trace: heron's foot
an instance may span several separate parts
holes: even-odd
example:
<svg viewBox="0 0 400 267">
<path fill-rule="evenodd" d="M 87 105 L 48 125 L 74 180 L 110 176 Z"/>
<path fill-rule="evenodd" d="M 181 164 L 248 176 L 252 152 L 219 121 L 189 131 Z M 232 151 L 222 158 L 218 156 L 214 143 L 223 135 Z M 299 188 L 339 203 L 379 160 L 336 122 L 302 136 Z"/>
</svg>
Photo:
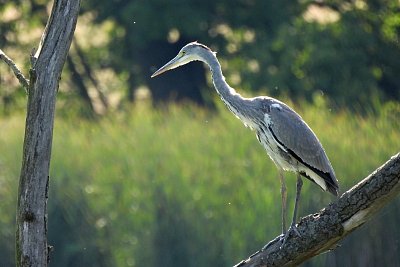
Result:
<svg viewBox="0 0 400 267">
<path fill-rule="evenodd" d="M 282 249 L 285 243 L 291 232 L 293 232 L 299 237 L 301 237 L 301 235 L 297 227 L 294 223 L 292 223 L 288 230 L 269 242 L 263 247 L 261 251 L 263 251 L 267 249 L 269 247 L 277 242 L 281 242 L 280 249 Z"/>
<path fill-rule="evenodd" d="M 281 237 L 281 241 L 282 243 L 280 247 L 281 250 L 284 246 L 287 240 L 287 239 L 291 233 L 292 232 L 293 232 L 299 237 L 301 237 L 301 235 L 297 228 L 298 227 L 294 224 L 296 223 L 292 223 L 287 232 L 282 234 L 280 237 Z"/>
<path fill-rule="evenodd" d="M 280 242 L 282 240 L 283 236 L 283 234 L 281 234 L 281 235 L 270 241 L 263 247 L 261 251 L 264 251 L 265 250 L 272 245 L 277 242 Z"/>
</svg>

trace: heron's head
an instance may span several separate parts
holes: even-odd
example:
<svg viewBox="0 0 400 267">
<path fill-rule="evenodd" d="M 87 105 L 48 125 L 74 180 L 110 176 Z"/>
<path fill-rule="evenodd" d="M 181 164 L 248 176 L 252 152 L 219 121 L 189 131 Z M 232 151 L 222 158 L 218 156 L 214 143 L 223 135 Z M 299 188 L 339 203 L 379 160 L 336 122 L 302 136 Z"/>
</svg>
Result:
<svg viewBox="0 0 400 267">
<path fill-rule="evenodd" d="M 162 67 L 150 76 L 154 77 L 163 73 L 169 70 L 174 69 L 178 67 L 186 64 L 192 61 L 201 60 L 199 61 L 204 61 L 204 55 L 211 52 L 210 48 L 202 44 L 195 42 L 193 42 L 186 45 L 179 51 L 178 55 L 171 60 Z"/>
</svg>

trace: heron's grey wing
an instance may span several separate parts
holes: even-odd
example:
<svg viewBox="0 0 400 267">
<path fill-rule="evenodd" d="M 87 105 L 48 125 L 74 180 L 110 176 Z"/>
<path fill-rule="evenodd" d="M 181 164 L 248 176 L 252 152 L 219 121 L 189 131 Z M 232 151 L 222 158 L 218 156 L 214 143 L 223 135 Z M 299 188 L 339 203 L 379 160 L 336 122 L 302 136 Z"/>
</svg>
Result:
<svg viewBox="0 0 400 267">
<path fill-rule="evenodd" d="M 329 175 L 331 177 L 323 177 L 327 182 L 337 190 L 338 186 L 334 171 L 328 158 L 320 142 L 315 134 L 302 118 L 293 110 L 282 102 L 277 101 L 270 104 L 269 115 L 271 121 L 270 128 L 277 139 L 284 147 L 288 149 L 300 158 L 302 162 L 309 166 Z"/>
</svg>

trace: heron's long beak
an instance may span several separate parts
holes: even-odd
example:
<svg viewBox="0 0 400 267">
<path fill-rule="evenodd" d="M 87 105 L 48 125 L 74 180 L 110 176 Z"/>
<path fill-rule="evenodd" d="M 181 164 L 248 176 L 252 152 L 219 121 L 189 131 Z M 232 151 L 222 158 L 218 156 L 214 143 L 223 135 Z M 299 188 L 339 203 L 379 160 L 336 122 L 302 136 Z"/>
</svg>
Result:
<svg viewBox="0 0 400 267">
<path fill-rule="evenodd" d="M 152 74 L 151 77 L 152 78 L 161 74 L 167 71 L 178 67 L 182 65 L 183 64 L 185 64 L 182 59 L 184 58 L 180 55 L 177 55 L 176 57 L 171 60 L 162 67 Z"/>
</svg>

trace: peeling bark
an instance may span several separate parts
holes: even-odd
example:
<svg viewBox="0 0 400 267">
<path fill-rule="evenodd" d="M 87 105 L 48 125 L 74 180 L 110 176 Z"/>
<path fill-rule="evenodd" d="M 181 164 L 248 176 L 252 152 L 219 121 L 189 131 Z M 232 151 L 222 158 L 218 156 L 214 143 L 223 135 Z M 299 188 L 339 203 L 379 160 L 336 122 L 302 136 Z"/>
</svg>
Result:
<svg viewBox="0 0 400 267">
<path fill-rule="evenodd" d="M 393 157 L 387 162 L 372 173 L 366 178 L 346 192 L 335 202 L 331 204 L 317 213 L 302 218 L 297 226 L 301 236 L 292 235 L 288 238 L 284 247 L 280 250 L 280 245 L 279 236 L 270 242 L 269 246 L 256 252 L 247 259 L 240 262 L 234 267 L 253 267 L 296 266 L 313 257 L 329 250 L 335 249 L 337 243 L 353 231 L 362 225 L 398 195 L 400 191 L 400 153 Z"/>
<path fill-rule="evenodd" d="M 69 50 L 79 11 L 80 0 L 55 0 L 53 6 L 51 14 L 43 34 L 39 48 L 33 57 L 28 90 L 28 102 L 22 164 L 18 191 L 16 245 L 16 266 L 47 266 L 51 247 L 47 243 L 47 205 L 49 173 L 56 95 L 63 66 Z"/>
</svg>

